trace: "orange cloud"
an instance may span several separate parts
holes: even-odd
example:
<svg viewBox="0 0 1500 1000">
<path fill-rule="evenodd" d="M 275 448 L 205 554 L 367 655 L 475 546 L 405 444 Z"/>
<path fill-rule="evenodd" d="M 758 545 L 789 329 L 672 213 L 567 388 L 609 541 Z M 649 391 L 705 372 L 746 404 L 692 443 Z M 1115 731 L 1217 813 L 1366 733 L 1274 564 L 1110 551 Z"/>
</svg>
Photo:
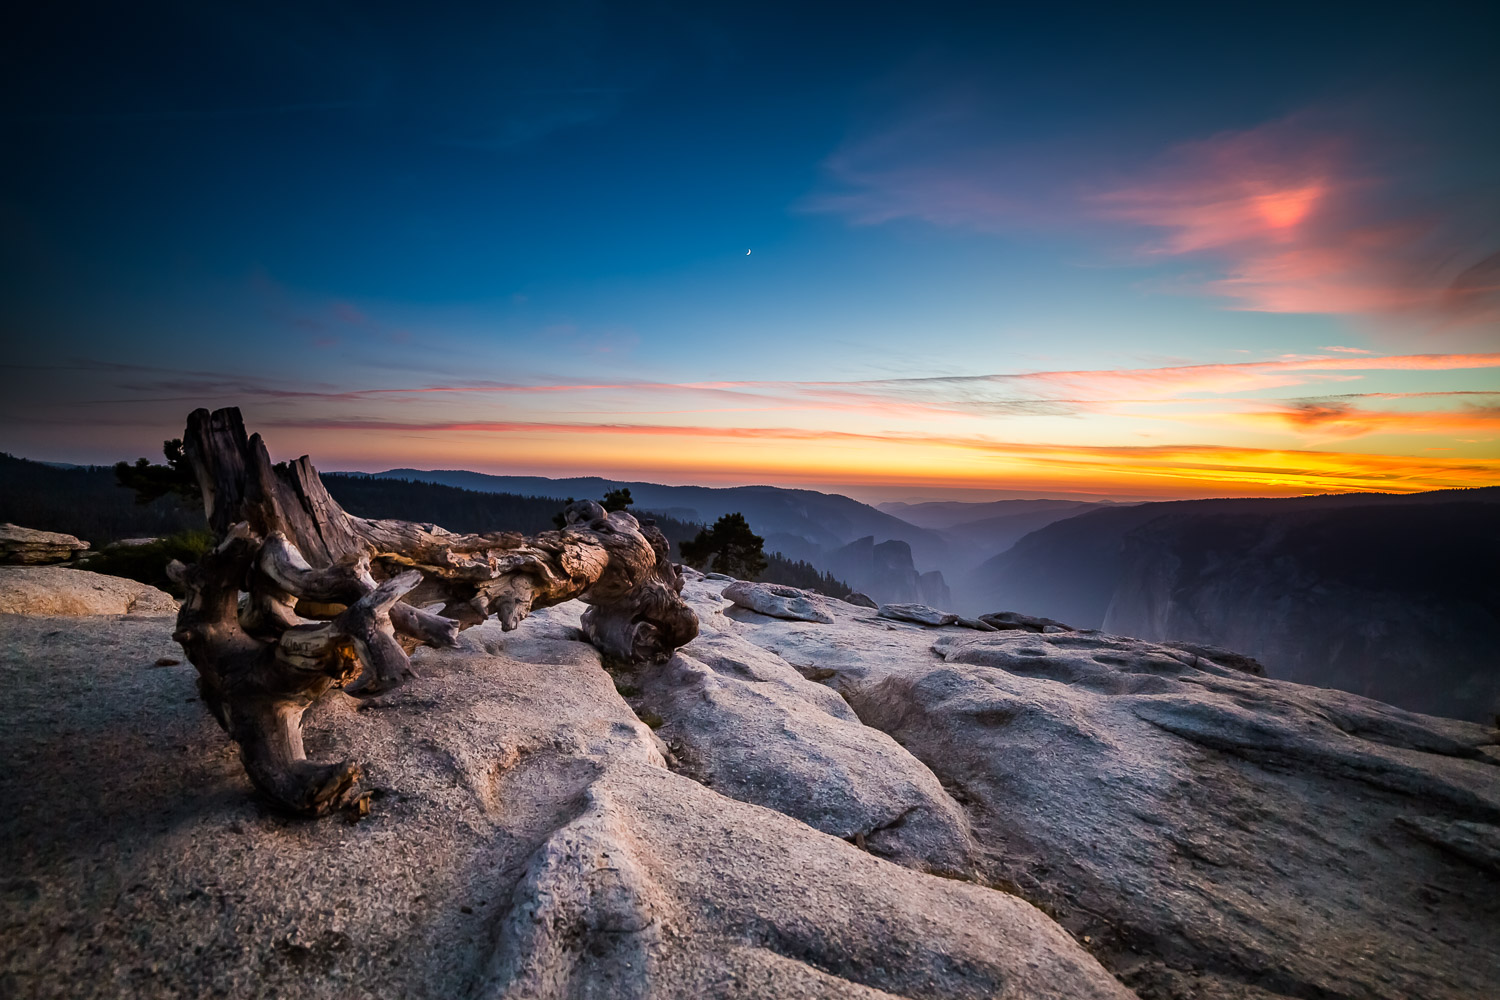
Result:
<svg viewBox="0 0 1500 1000">
<path fill-rule="evenodd" d="M 841 432 L 780 427 L 728 428 L 694 426 L 513 422 L 331 420 L 279 422 L 312 433 L 305 441 L 333 454 L 358 455 L 363 441 L 389 460 L 401 440 L 411 438 L 413 459 L 429 466 L 451 454 L 470 467 L 496 461 L 506 470 L 565 471 L 585 468 L 596 474 L 642 475 L 649 471 L 681 478 L 746 481 L 940 484 L 960 486 L 1109 491 L 1124 495 L 1243 495 L 1363 490 L 1398 492 L 1500 483 L 1500 459 L 1438 459 L 1393 455 L 1199 445 L 1095 446 L 1002 441 L 976 436 Z"/>
<path fill-rule="evenodd" d="M 1500 406 L 1466 406 L 1450 411 L 1368 410 L 1347 401 L 1330 401 L 1305 401 L 1274 409 L 1240 415 L 1240 419 L 1253 423 L 1285 427 L 1323 437 L 1351 438 L 1373 434 L 1430 435 L 1488 434 L 1500 436 Z"/>
</svg>

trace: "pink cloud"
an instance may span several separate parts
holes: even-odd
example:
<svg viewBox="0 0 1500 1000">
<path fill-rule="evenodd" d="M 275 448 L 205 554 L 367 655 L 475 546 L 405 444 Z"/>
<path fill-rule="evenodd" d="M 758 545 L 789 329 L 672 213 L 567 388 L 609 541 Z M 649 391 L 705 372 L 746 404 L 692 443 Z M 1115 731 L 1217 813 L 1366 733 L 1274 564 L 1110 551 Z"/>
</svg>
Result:
<svg viewBox="0 0 1500 1000">
<path fill-rule="evenodd" d="M 876 225 L 904 219 L 989 232 L 1065 231 L 1120 248 L 1133 238 L 1123 227 L 1156 231 L 1157 237 L 1137 247 L 1149 260 L 1177 259 L 1210 265 L 1217 274 L 1187 285 L 1249 311 L 1424 318 L 1470 327 L 1500 319 L 1500 259 L 1495 192 L 1476 184 L 1455 183 L 1452 170 L 1414 137 L 1421 126 L 1386 121 L 1353 104 L 1314 109 L 1257 126 L 1182 143 L 1131 167 L 1108 167 L 1118 156 L 1087 135 L 1018 142 L 994 126 L 995 111 L 978 102 L 952 98 L 904 113 L 882 128 L 852 138 L 823 162 L 829 186 L 803 200 L 803 210 L 839 214 L 855 225 Z"/>
<path fill-rule="evenodd" d="M 1132 181 L 1091 197 L 1101 216 L 1160 230 L 1163 236 L 1143 249 L 1155 256 L 1196 255 L 1216 259 L 1224 275 L 1200 286 L 1250 311 L 1380 315 L 1430 313 L 1471 321 L 1500 316 L 1500 258 L 1484 256 L 1492 250 L 1464 232 L 1470 207 L 1459 199 L 1425 203 L 1370 165 L 1380 160 L 1370 145 L 1307 114 L 1179 145 Z"/>
</svg>

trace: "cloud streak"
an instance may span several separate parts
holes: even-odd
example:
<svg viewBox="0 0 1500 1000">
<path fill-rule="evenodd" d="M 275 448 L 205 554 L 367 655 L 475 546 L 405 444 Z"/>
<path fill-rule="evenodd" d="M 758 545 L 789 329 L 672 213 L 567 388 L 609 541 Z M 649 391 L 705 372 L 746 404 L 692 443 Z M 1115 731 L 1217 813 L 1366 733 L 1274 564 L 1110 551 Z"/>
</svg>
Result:
<svg viewBox="0 0 1500 1000">
<path fill-rule="evenodd" d="M 1189 279 L 1185 287 L 1227 300 L 1238 310 L 1430 319 L 1469 327 L 1500 319 L 1500 203 L 1491 184 L 1428 190 L 1414 167 L 1400 160 L 1415 140 L 1354 124 L 1364 115 L 1356 108 L 1315 108 L 1257 126 L 1183 142 L 1110 175 L 1109 158 L 1080 139 L 1024 144 L 1003 137 L 979 108 L 950 100 L 898 118 L 885 127 L 850 140 L 823 163 L 828 188 L 803 199 L 803 210 L 840 215 L 854 225 L 877 225 L 903 220 L 996 233 L 1040 231 L 1086 238 L 1099 247 L 1133 248 L 1139 262 L 1216 268 L 1215 277 Z"/>
<path fill-rule="evenodd" d="M 1500 368 L 1500 352 L 1372 355 L 1337 352 L 1236 362 L 1139 368 L 1052 370 L 876 379 L 643 381 L 590 378 L 350 386 L 86 361 L 67 363 L 79 400 L 26 406 L 28 421 L 48 420 L 48 435 L 97 424 L 108 411 L 112 427 L 174 426 L 187 406 L 243 405 L 256 426 L 282 429 L 276 440 L 353 467 L 446 466 L 561 474 L 606 470 L 724 481 L 914 483 L 1179 496 L 1373 489 L 1400 491 L 1500 483 L 1500 463 L 1486 443 L 1500 437 L 1500 386 L 1488 390 Z M 1382 446 L 1355 453 L 1344 441 L 1378 436 Z M 1319 393 L 1383 375 L 1368 391 Z M 1403 390 L 1401 379 L 1426 373 L 1428 391 Z M 1454 451 L 1446 460 L 1412 457 L 1437 448 Z M 1287 387 L 1299 387 L 1304 398 L 1272 398 Z"/>
<path fill-rule="evenodd" d="M 1302 385 L 1357 380 L 1367 373 L 1500 370 L 1500 352 L 1398 355 L 1287 356 L 1268 360 L 1144 368 L 1065 370 L 836 381 L 764 380 L 663 382 L 603 379 L 573 382 L 476 382 L 344 389 L 325 384 L 298 386 L 244 376 L 77 362 L 76 369 L 120 373 L 118 388 L 137 394 L 138 401 L 181 401 L 209 397 L 340 403 L 380 401 L 397 406 L 443 397 L 493 397 L 646 396 L 656 403 L 662 396 L 707 398 L 749 409 L 841 410 L 913 417 L 960 414 L 996 416 L 1053 416 L 1096 411 L 1117 403 L 1163 402 L 1270 390 Z"/>
<path fill-rule="evenodd" d="M 1357 490 L 1401 492 L 1492 484 L 1500 480 L 1500 459 L 1438 459 L 1398 455 L 1185 444 L 1095 446 L 1009 441 L 976 436 L 824 431 L 790 427 L 717 427 L 647 424 L 370 420 L 332 419 L 261 421 L 263 425 L 322 432 L 498 437 L 515 449 L 520 439 L 544 439 L 533 443 L 545 450 L 548 437 L 618 437 L 679 442 L 664 450 L 652 445 L 642 449 L 642 461 L 688 461 L 706 473 L 771 471 L 784 479 L 789 471 L 823 469 L 822 475 L 848 468 L 849 462 L 837 456 L 847 445 L 867 445 L 883 458 L 866 469 L 868 476 L 894 481 L 938 478 L 947 464 L 944 452 L 969 451 L 985 471 L 947 472 L 946 481 L 1044 482 L 1057 486 L 1088 481 L 1117 489 L 1144 486 L 1162 492 L 1202 492 L 1205 485 L 1235 492 Z M 745 455 L 724 449 L 719 443 L 749 440 L 796 445 L 802 460 L 794 466 L 765 463 L 764 453 Z"/>
<path fill-rule="evenodd" d="M 1376 156 L 1353 137 L 1330 130 L 1328 123 L 1305 114 L 1180 145 L 1145 170 L 1135 182 L 1096 195 L 1091 199 L 1104 216 L 1156 229 L 1164 235 L 1144 249 L 1148 255 L 1201 255 L 1218 259 L 1225 273 L 1202 287 L 1246 310 L 1295 313 L 1384 314 L 1440 313 L 1472 320 L 1495 315 L 1500 284 L 1500 264 L 1494 263 L 1494 246 L 1469 243 L 1452 216 L 1465 210 L 1462 204 L 1418 207 L 1405 201 L 1393 181 L 1363 166 Z"/>
</svg>

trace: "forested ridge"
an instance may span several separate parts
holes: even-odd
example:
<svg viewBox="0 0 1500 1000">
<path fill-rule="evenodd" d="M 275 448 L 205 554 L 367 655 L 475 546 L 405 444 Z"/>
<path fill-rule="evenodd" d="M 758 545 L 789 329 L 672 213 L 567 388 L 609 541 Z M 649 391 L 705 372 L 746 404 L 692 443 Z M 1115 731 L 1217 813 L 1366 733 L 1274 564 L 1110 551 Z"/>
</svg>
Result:
<svg viewBox="0 0 1500 1000">
<path fill-rule="evenodd" d="M 204 528 L 202 510 L 169 494 L 147 504 L 137 504 L 135 492 L 118 484 L 113 466 L 60 467 L 0 453 L 0 521 L 76 535 L 97 549 L 119 539 L 175 535 Z M 434 523 L 454 532 L 475 533 L 508 530 L 531 534 L 553 529 L 553 519 L 564 503 L 553 498 L 471 490 L 426 482 L 336 472 L 320 474 L 330 493 L 350 514 L 368 518 L 385 518 Z M 833 596 L 844 596 L 851 588 L 806 562 L 767 552 L 768 567 L 759 579 L 815 590 Z M 672 558 L 681 560 L 680 544 L 694 538 L 704 525 L 633 509 L 636 516 L 653 520 L 672 544 Z"/>
</svg>

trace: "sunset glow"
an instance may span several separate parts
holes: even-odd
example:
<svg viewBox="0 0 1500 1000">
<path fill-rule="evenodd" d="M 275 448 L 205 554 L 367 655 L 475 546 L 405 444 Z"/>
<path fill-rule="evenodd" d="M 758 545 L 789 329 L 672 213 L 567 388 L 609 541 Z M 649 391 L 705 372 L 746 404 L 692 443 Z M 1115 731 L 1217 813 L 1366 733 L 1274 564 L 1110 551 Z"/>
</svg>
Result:
<svg viewBox="0 0 1500 1000">
<path fill-rule="evenodd" d="M 10 190 L 27 193 L 8 217 L 7 398 L 0 405 L 0 450 L 69 463 L 156 456 L 195 406 L 239 406 L 285 459 L 307 452 L 322 469 L 416 468 L 693 482 L 799 484 L 875 497 L 1076 493 L 1127 497 L 1429 489 L 1500 483 L 1500 209 L 1480 106 L 1467 79 L 1434 65 L 1389 91 L 1341 47 L 1348 26 L 1331 22 L 1256 42 L 1256 59 L 1200 61 L 1168 31 L 1121 25 L 1133 56 L 1055 24 L 1039 49 L 983 17 L 958 34 L 934 20 L 921 46 L 879 28 L 866 43 L 822 46 L 799 20 L 774 33 L 785 78 L 754 72 L 747 58 L 668 31 L 602 49 L 562 43 L 497 59 L 490 49 L 423 26 L 467 83 L 452 89 L 409 74 L 376 45 L 335 68 L 286 53 L 287 66 L 220 38 L 200 93 L 179 94 L 150 67 L 114 65 L 118 84 L 79 94 L 47 63 L 11 125 L 34 155 L 10 160 Z"/>
</svg>

